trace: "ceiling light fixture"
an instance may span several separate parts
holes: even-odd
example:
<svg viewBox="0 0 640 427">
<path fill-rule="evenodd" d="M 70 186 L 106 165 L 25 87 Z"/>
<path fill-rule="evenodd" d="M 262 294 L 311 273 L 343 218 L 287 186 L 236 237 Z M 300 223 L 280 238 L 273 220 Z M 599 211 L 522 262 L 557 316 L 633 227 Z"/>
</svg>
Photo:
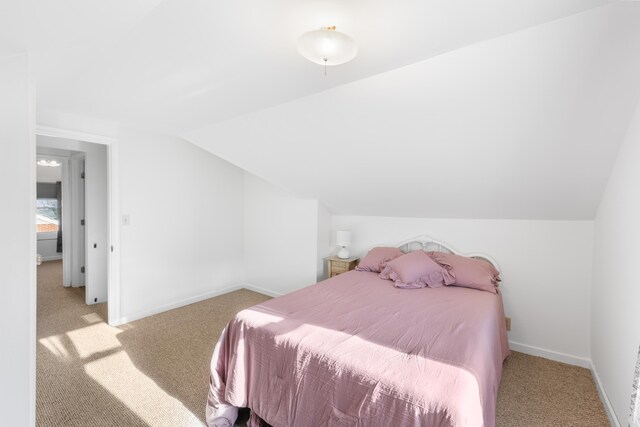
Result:
<svg viewBox="0 0 640 427">
<path fill-rule="evenodd" d="M 317 64 L 324 65 L 326 76 L 326 67 L 343 64 L 352 60 L 356 57 L 358 50 L 356 43 L 352 38 L 345 34 L 337 31 L 335 26 L 331 26 L 308 32 L 299 37 L 297 43 L 297 47 L 300 54 L 312 62 Z"/>
<path fill-rule="evenodd" d="M 43 160 L 45 159 L 37 161 L 37 164 L 41 166 L 53 167 L 57 167 L 61 165 L 61 163 L 55 160 Z"/>
</svg>

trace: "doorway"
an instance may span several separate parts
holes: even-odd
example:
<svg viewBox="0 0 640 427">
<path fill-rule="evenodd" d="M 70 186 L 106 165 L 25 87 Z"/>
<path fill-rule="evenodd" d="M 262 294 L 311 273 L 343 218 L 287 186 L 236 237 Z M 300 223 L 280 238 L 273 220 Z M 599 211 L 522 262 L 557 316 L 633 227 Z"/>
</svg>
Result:
<svg viewBox="0 0 640 427">
<path fill-rule="evenodd" d="M 83 288 L 85 304 L 107 303 L 108 297 L 110 239 L 109 235 L 108 170 L 108 149 L 105 145 L 76 140 L 37 135 L 36 140 L 37 166 L 37 207 L 36 222 L 39 259 L 52 264 L 41 271 L 60 276 L 60 287 Z"/>
<path fill-rule="evenodd" d="M 68 370 L 70 360 L 79 358 L 84 361 L 93 356 L 86 354 L 87 348 L 82 346 L 84 335 L 106 348 L 110 345 L 110 340 L 102 340 L 102 335 L 93 332 L 101 328 L 109 328 L 105 321 L 114 326 L 120 324 L 119 283 L 119 255 L 117 250 L 119 241 L 118 214 L 119 210 L 117 154 L 117 139 L 109 137 L 52 127 L 36 125 L 35 131 L 36 152 L 43 156 L 54 156 L 49 160 L 56 160 L 61 163 L 62 183 L 62 198 L 76 191 L 84 196 L 84 206 L 79 202 L 77 212 L 61 201 L 62 208 L 57 219 L 63 234 L 73 228 L 71 223 L 84 218 L 85 226 L 75 236 L 79 243 L 73 245 L 71 236 L 62 240 L 62 259 L 52 259 L 38 267 L 38 279 L 32 292 L 33 298 L 36 344 L 33 348 L 31 370 L 33 378 L 63 369 Z M 73 262 L 64 260 L 72 256 L 79 260 L 76 265 L 85 267 L 84 277 L 72 278 Z M 58 393 L 58 385 L 49 390 L 41 384 L 34 391 L 32 404 L 35 415 L 36 393 Z M 75 189 L 71 182 L 71 174 L 82 177 Z M 51 244 L 57 245 L 57 237 Z M 78 375 L 82 375 L 84 371 L 79 369 Z M 65 275 L 62 269 L 69 270 Z M 98 276 L 98 281 L 91 279 Z"/>
</svg>

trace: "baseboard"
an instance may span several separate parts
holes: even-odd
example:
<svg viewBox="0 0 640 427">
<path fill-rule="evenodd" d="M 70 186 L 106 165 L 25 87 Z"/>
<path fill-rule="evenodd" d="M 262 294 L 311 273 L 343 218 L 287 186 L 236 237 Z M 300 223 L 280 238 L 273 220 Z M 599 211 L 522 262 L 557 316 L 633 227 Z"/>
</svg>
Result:
<svg viewBox="0 0 640 427">
<path fill-rule="evenodd" d="M 273 297 L 278 297 L 284 295 L 284 294 L 277 292 L 272 291 L 264 288 L 245 283 L 242 287 L 249 290 L 265 295 Z"/>
<path fill-rule="evenodd" d="M 509 341 L 509 345 L 512 350 L 527 354 L 541 357 L 552 360 L 589 369 L 591 368 L 591 361 L 588 359 L 562 353 L 537 347 L 519 343 L 513 341 Z"/>
<path fill-rule="evenodd" d="M 109 322 L 112 326 L 117 326 L 157 314 L 181 307 L 202 301 L 214 297 L 230 292 L 241 289 L 245 286 L 239 284 L 208 292 L 191 297 L 175 302 L 150 309 L 122 316 L 117 321 Z"/>
<path fill-rule="evenodd" d="M 44 262 L 57 260 L 61 260 L 63 259 L 62 255 L 52 255 L 54 256 L 43 257 L 40 259 Z"/>
<path fill-rule="evenodd" d="M 591 361 L 590 368 L 591 372 L 599 394 L 600 398 L 604 405 L 607 414 L 612 426 L 615 427 L 622 427 L 618 420 L 617 416 L 616 416 L 608 396 L 605 391 L 600 378 L 595 367 Z"/>
</svg>

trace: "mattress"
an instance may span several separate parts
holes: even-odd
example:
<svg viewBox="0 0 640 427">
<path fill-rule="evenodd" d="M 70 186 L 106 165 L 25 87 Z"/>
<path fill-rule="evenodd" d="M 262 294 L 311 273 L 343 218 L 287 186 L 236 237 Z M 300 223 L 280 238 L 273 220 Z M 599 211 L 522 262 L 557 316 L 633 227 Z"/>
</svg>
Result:
<svg viewBox="0 0 640 427">
<path fill-rule="evenodd" d="M 352 271 L 239 312 L 225 328 L 215 348 L 211 364 L 211 381 L 207 404 L 207 422 L 209 426 L 224 427 L 233 425 L 240 407 L 251 408 L 253 421 L 260 418 L 273 426 L 480 426 L 491 427 L 495 425 L 495 408 L 503 361 L 509 353 L 501 295 L 455 286 L 418 289 L 397 289 L 390 281 L 379 279 L 376 273 Z"/>
</svg>

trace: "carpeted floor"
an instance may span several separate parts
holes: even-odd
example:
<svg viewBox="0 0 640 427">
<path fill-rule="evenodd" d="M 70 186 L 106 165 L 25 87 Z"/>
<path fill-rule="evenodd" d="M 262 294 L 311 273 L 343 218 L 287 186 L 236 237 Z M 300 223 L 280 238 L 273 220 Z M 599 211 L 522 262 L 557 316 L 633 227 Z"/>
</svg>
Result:
<svg viewBox="0 0 640 427">
<path fill-rule="evenodd" d="M 266 296 L 246 290 L 237 291 L 118 327 L 111 327 L 106 324 L 106 304 L 85 306 L 83 289 L 63 288 L 61 262 L 46 262 L 38 268 L 37 373 L 37 426 L 46 426 L 119 426 L 204 426 L 204 408 L 208 385 L 209 364 L 214 344 L 227 321 L 239 310 L 266 300 Z M 607 418 L 588 370 L 514 352 L 505 363 L 497 410 L 498 427 L 609 426 Z"/>
</svg>

